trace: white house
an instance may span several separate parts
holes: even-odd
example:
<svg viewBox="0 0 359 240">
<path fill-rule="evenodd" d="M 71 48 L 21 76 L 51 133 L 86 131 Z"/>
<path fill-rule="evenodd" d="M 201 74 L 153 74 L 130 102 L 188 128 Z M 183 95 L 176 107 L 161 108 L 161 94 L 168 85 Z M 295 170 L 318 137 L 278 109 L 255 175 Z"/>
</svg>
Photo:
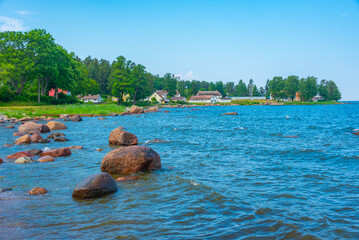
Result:
<svg viewBox="0 0 359 240">
<path fill-rule="evenodd" d="M 101 103 L 103 100 L 100 95 L 101 94 L 96 94 L 98 95 L 87 95 L 80 98 L 80 99 L 86 103 L 89 102 L 97 103 Z"/>
<path fill-rule="evenodd" d="M 157 102 L 162 103 L 168 103 L 169 101 L 168 97 L 167 99 L 168 92 L 163 90 L 158 90 L 154 92 L 151 96 L 146 99 L 149 101 L 150 101 L 154 98 L 155 98 Z"/>
<path fill-rule="evenodd" d="M 191 97 L 190 97 L 188 102 L 193 103 L 215 103 L 217 102 L 219 98 L 217 96 L 211 95 L 199 95 L 201 96 L 196 95 Z"/>
</svg>

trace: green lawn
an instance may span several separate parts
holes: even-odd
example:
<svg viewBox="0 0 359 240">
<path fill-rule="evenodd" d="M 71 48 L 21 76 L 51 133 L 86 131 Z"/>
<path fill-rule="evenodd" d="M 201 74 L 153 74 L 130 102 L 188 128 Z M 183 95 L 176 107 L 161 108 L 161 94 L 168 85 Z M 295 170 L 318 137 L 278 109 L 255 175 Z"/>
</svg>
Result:
<svg viewBox="0 0 359 240">
<path fill-rule="evenodd" d="M 125 108 L 124 106 L 120 106 L 113 104 L 75 104 L 71 105 L 57 105 L 35 106 L 12 106 L 0 107 L 0 115 L 6 115 L 10 117 L 20 118 L 26 116 L 32 117 L 48 115 L 57 116 L 61 114 L 88 114 L 103 115 L 107 115 L 110 113 L 120 113 L 124 112 Z"/>
</svg>

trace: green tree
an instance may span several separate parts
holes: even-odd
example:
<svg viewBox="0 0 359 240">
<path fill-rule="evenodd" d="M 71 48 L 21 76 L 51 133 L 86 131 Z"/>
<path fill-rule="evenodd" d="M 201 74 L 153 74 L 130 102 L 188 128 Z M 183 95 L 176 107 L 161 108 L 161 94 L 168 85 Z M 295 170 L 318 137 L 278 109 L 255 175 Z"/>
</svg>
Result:
<svg viewBox="0 0 359 240">
<path fill-rule="evenodd" d="M 308 101 L 312 99 L 317 93 L 317 78 L 310 76 L 311 77 L 303 78 L 301 79 L 299 83 L 299 89 L 301 100 L 302 101 Z"/>
<path fill-rule="evenodd" d="M 268 84 L 270 93 L 272 97 L 273 98 L 277 100 L 283 99 L 283 97 L 285 97 L 284 89 L 285 83 L 283 78 L 278 76 L 276 77 L 275 77 L 271 80 L 270 80 Z"/>
<path fill-rule="evenodd" d="M 291 75 L 292 76 L 288 76 L 285 80 L 285 83 L 284 90 L 288 97 L 293 101 L 296 95 L 296 94 L 299 90 L 299 77 L 297 76 Z"/>
<path fill-rule="evenodd" d="M 236 96 L 242 97 L 240 96 L 248 96 L 248 90 L 246 85 L 241 79 L 236 87 Z"/>
<path fill-rule="evenodd" d="M 225 90 L 228 96 L 234 96 L 235 92 L 235 89 L 234 82 L 229 82 L 225 84 Z"/>
</svg>

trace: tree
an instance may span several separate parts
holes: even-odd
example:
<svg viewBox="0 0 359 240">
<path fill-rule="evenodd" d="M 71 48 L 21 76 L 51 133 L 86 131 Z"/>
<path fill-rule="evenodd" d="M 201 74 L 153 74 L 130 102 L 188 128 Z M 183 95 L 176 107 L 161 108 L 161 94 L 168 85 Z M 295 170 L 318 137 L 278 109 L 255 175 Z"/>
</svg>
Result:
<svg viewBox="0 0 359 240">
<path fill-rule="evenodd" d="M 272 97 L 273 98 L 277 100 L 283 99 L 283 97 L 285 97 L 284 89 L 285 83 L 283 78 L 278 76 L 276 77 L 275 77 L 271 80 L 270 80 L 268 84 L 269 88 L 269 91 Z"/>
<path fill-rule="evenodd" d="M 236 96 L 248 96 L 248 90 L 246 85 L 241 79 L 236 87 Z"/>
<path fill-rule="evenodd" d="M 170 96 L 174 96 L 176 94 L 177 84 L 177 78 L 173 75 L 175 74 L 170 73 L 166 73 L 164 76 L 164 89 L 168 91 L 168 95 Z"/>
<path fill-rule="evenodd" d="M 248 94 L 249 96 L 253 96 L 253 91 L 254 83 L 253 79 L 250 79 L 248 85 L 247 90 L 248 88 Z"/>
<path fill-rule="evenodd" d="M 301 100 L 302 101 L 308 101 L 312 99 L 317 93 L 317 78 L 316 78 L 312 76 L 311 77 L 303 78 L 300 80 L 299 85 L 299 89 Z"/>
<path fill-rule="evenodd" d="M 111 93 L 118 98 L 118 103 L 121 103 L 123 94 L 128 93 L 133 91 L 132 85 L 133 86 L 132 80 L 129 76 L 129 71 L 127 62 L 125 57 L 121 56 L 119 56 L 112 64 L 112 69 L 111 73 L 109 77 L 109 88 L 111 89 Z"/>
<path fill-rule="evenodd" d="M 285 82 L 284 91 L 285 91 L 287 96 L 293 101 L 299 89 L 299 78 L 298 76 L 290 75 L 292 76 L 288 76 L 285 80 Z"/>
<path fill-rule="evenodd" d="M 218 81 L 217 83 L 216 81 L 216 90 L 220 92 L 222 95 L 223 96 L 227 95 L 226 94 L 224 88 L 223 82 L 222 81 Z"/>
<path fill-rule="evenodd" d="M 225 84 L 225 90 L 228 96 L 233 96 L 235 93 L 235 89 L 234 82 L 229 82 Z"/>
<path fill-rule="evenodd" d="M 0 67 L 3 73 L 2 77 L 6 79 L 7 81 L 15 91 L 17 95 L 21 94 L 24 88 L 26 83 L 30 82 L 34 77 L 34 53 L 32 49 L 28 46 L 29 40 L 29 34 L 26 32 L 18 32 L 6 31 L 4 32 L 0 32 Z"/>
</svg>

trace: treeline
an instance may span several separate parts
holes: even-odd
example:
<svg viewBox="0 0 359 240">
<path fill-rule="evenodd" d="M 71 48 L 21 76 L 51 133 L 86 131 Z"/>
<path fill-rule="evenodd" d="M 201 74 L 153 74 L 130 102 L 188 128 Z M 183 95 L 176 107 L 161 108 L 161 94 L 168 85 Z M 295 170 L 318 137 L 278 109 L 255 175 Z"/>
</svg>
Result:
<svg viewBox="0 0 359 240">
<path fill-rule="evenodd" d="M 18 32 L 8 31 L 0 33 L 0 101 L 25 100 L 42 101 L 55 104 L 76 102 L 76 95 L 100 94 L 104 97 L 115 96 L 121 103 L 123 94 L 130 94 L 130 98 L 133 103 L 147 97 L 156 90 L 167 90 L 170 96 L 174 96 L 177 89 L 184 97 L 190 97 L 200 91 L 218 91 L 224 96 L 271 96 L 276 99 L 294 98 L 300 91 L 301 101 L 308 101 L 318 93 L 326 100 L 340 100 L 340 93 L 334 82 L 322 80 L 319 85 L 316 78 L 312 77 L 300 79 L 296 76 L 290 76 L 286 78 L 278 77 L 268 80 L 265 87 L 257 87 L 253 80 L 249 80 L 248 84 L 241 80 L 236 84 L 232 82 L 223 83 L 222 81 L 212 82 L 193 80 L 182 80 L 170 72 L 163 76 L 155 75 L 147 71 L 145 66 L 132 62 L 121 55 L 111 63 L 107 60 L 88 57 L 82 60 L 73 53 L 69 52 L 57 43 L 53 37 L 43 29 L 36 29 L 28 32 Z M 67 90 L 71 92 L 71 97 L 57 92 L 57 89 Z M 48 96 L 49 89 L 56 89 L 54 98 Z"/>
</svg>

